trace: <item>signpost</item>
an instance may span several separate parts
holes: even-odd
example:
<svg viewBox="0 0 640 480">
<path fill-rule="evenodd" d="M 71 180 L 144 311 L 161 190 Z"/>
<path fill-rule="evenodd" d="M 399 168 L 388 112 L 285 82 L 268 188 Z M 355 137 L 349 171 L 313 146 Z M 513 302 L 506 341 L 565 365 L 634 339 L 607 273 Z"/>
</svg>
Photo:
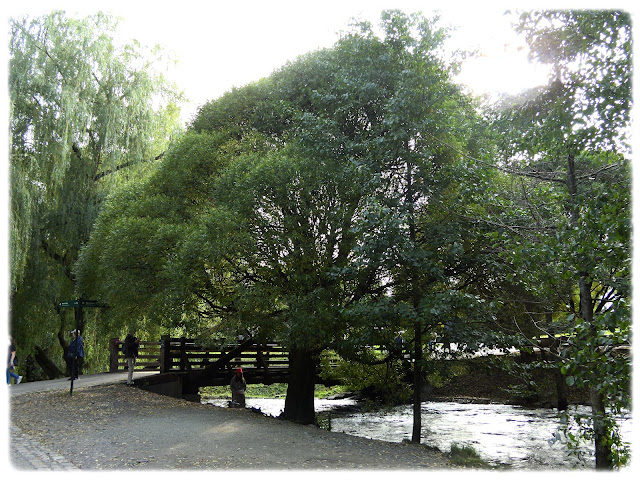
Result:
<svg viewBox="0 0 640 480">
<path fill-rule="evenodd" d="M 76 338 L 79 338 L 80 334 L 80 326 L 83 321 L 83 307 L 100 308 L 109 308 L 109 306 L 94 300 L 87 300 L 81 298 L 74 300 L 65 300 L 58 303 L 59 308 L 74 308 L 75 312 L 76 326 Z M 71 373 L 70 394 L 72 396 L 75 373 L 77 370 L 77 362 L 78 340 L 76 340 L 76 351 L 72 358 Z"/>
<path fill-rule="evenodd" d="M 108 305 L 102 304 L 94 300 L 76 299 L 78 300 L 68 300 L 59 302 L 59 308 L 74 307 L 72 308 L 78 307 L 80 308 L 85 307 L 89 307 L 108 308 Z"/>
</svg>

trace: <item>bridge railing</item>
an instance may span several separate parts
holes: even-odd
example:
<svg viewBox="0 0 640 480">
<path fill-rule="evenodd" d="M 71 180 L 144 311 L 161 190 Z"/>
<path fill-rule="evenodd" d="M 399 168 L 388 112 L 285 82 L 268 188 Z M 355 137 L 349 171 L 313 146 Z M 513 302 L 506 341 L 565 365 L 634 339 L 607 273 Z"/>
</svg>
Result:
<svg viewBox="0 0 640 480">
<path fill-rule="evenodd" d="M 136 369 L 149 371 L 160 370 L 161 341 L 140 341 L 139 354 L 136 363 Z M 110 372 L 115 372 L 126 369 L 127 365 L 126 359 L 122 353 L 122 344 L 125 342 L 113 337 L 110 341 Z"/>
<path fill-rule="evenodd" d="M 203 369 L 219 361 L 221 368 L 232 371 L 239 367 L 249 372 L 254 371 L 274 372 L 287 370 L 289 366 L 288 352 L 280 345 L 273 343 L 243 345 L 242 349 L 235 345 L 229 345 L 222 348 L 206 348 L 198 345 L 194 339 L 162 337 L 159 342 L 140 342 L 139 355 L 136 364 L 136 369 L 145 370 L 156 370 L 161 373 L 176 372 L 183 372 Z M 127 364 L 121 348 L 123 342 L 118 339 L 112 339 L 110 343 L 110 372 L 116 372 L 125 369 Z"/>
</svg>

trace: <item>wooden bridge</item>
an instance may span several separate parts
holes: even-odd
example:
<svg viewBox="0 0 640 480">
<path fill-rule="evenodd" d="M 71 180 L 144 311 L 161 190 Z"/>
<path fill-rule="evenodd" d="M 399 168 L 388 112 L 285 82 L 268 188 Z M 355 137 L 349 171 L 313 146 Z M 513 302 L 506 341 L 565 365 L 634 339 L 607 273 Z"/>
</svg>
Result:
<svg viewBox="0 0 640 480">
<path fill-rule="evenodd" d="M 256 343 L 252 338 L 239 343 L 222 347 L 203 347 L 192 339 L 163 337 L 158 341 L 140 341 L 139 353 L 136 364 L 136 371 L 158 371 L 158 375 L 145 377 L 141 382 L 143 387 L 161 393 L 177 396 L 197 394 L 200 386 L 228 385 L 235 369 L 241 367 L 247 383 L 258 383 L 267 384 L 287 382 L 289 374 L 289 356 L 287 351 L 278 343 Z M 126 369 L 126 360 L 121 351 L 122 341 L 118 339 L 110 339 L 110 372 L 118 372 Z M 319 384 L 324 382 L 318 377 Z"/>
</svg>

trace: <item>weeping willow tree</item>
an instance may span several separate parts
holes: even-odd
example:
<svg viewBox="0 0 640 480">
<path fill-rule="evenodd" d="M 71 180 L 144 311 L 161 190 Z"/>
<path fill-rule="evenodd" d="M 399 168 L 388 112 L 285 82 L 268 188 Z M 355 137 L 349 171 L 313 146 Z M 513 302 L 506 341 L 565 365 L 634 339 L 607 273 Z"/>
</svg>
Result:
<svg viewBox="0 0 640 480">
<path fill-rule="evenodd" d="M 49 377 L 59 373 L 47 356 L 66 347 L 64 332 L 70 319 L 57 309 L 60 299 L 73 298 L 75 287 L 73 268 L 81 246 L 88 240 L 103 199 L 114 186 L 148 170 L 161 155 L 170 137 L 178 130 L 180 93 L 154 67 L 167 64 L 169 60 L 160 49 L 149 50 L 137 42 L 123 45 L 116 41 L 117 20 L 101 13 L 79 19 L 71 18 L 63 12 L 53 12 L 38 18 L 10 19 L 9 93 L 10 97 L 10 257 L 11 331 L 24 358 L 32 353 Z"/>
</svg>

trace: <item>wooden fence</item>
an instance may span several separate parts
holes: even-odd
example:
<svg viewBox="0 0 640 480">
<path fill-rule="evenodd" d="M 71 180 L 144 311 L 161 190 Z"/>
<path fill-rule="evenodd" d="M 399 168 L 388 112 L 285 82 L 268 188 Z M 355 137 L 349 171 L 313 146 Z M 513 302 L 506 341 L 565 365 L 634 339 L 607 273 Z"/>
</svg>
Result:
<svg viewBox="0 0 640 480">
<path fill-rule="evenodd" d="M 160 362 L 162 347 L 161 341 L 140 341 L 139 354 L 136 363 L 136 369 L 140 370 L 155 371 L 160 371 Z M 126 359 L 122 353 L 122 347 L 123 341 L 113 337 L 110 341 L 110 363 L 109 372 L 115 372 L 126 369 L 127 365 Z"/>
<path fill-rule="evenodd" d="M 288 352 L 281 346 L 274 343 L 259 344 L 253 343 L 240 345 L 228 345 L 223 347 L 209 348 L 199 346 L 194 339 L 162 337 L 160 341 L 140 341 L 139 353 L 136 363 L 136 370 L 160 371 L 160 373 L 177 372 L 186 372 L 194 370 L 201 370 L 215 363 L 222 363 L 225 370 L 232 371 L 239 367 L 248 372 L 257 371 L 270 372 L 287 371 L 289 366 Z M 126 369 L 127 364 L 121 348 L 123 342 L 119 339 L 110 339 L 110 372 L 116 372 Z"/>
</svg>

